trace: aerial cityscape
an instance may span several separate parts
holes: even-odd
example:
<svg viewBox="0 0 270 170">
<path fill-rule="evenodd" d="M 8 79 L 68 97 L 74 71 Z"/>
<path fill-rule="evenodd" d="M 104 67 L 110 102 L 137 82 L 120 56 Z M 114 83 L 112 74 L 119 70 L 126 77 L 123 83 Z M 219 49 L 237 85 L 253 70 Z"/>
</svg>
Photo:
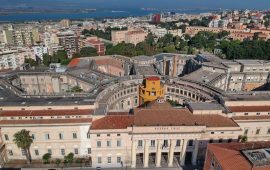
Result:
<svg viewBox="0 0 270 170">
<path fill-rule="evenodd" d="M 89 170 L 114 169 L 207 170 L 270 170 L 270 2 L 264 0 L 260 2 L 249 0 L 245 3 L 240 0 L 231 5 L 232 0 L 216 2 L 212 0 L 183 0 L 153 1 L 149 0 L 134 2 L 130 0 L 91 0 L 46 0 L 42 1 L 2 0 L 0 8 L 0 168 L 33 170 L 80 169 Z"/>
</svg>

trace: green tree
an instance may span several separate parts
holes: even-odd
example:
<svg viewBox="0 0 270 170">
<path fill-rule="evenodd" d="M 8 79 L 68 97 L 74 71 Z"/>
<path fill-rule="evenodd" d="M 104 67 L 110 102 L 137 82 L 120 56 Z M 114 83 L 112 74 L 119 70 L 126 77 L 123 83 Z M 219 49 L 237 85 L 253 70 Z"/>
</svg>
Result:
<svg viewBox="0 0 270 170">
<path fill-rule="evenodd" d="M 50 163 L 51 155 L 50 153 L 47 153 L 43 155 L 42 159 L 44 164 L 49 164 Z"/>
<path fill-rule="evenodd" d="M 61 163 L 61 160 L 60 159 L 56 159 L 56 162 L 55 162 L 57 166 L 58 168 Z"/>
<path fill-rule="evenodd" d="M 74 153 L 69 153 L 68 155 L 64 157 L 64 162 L 68 162 L 66 163 L 71 164 L 73 161 L 74 157 Z"/>
<path fill-rule="evenodd" d="M 98 54 L 97 55 L 97 50 L 95 48 L 89 47 L 83 47 L 80 51 L 80 52 L 73 55 L 73 58 L 86 57 L 97 56 Z"/>
<path fill-rule="evenodd" d="M 83 91 L 80 86 L 75 86 L 73 87 L 72 87 L 70 91 L 73 92 L 82 92 Z"/>
<path fill-rule="evenodd" d="M 22 130 L 15 133 L 14 136 L 13 142 L 17 145 L 17 147 L 22 149 L 23 150 L 24 150 L 27 161 L 27 164 L 30 165 L 32 160 L 31 158 L 30 147 L 33 142 L 33 140 L 31 136 L 30 135 L 30 131 L 28 131 L 24 129 L 22 129 Z"/>
<path fill-rule="evenodd" d="M 174 45 L 171 45 L 167 46 L 163 48 L 163 52 L 168 53 L 174 53 L 176 50 Z"/>
<path fill-rule="evenodd" d="M 151 33 L 149 33 L 146 38 L 145 41 L 146 43 L 152 46 L 155 44 L 154 35 Z"/>
<path fill-rule="evenodd" d="M 217 33 L 217 37 L 220 39 L 227 37 L 230 33 L 226 31 L 222 31 L 222 32 Z"/>
<path fill-rule="evenodd" d="M 24 63 L 29 63 L 31 67 L 33 66 L 37 66 L 37 63 L 34 59 L 30 58 L 25 58 Z"/>
<path fill-rule="evenodd" d="M 247 142 L 248 138 L 246 135 L 241 135 L 238 137 L 238 141 L 242 143 L 243 143 Z"/>
</svg>

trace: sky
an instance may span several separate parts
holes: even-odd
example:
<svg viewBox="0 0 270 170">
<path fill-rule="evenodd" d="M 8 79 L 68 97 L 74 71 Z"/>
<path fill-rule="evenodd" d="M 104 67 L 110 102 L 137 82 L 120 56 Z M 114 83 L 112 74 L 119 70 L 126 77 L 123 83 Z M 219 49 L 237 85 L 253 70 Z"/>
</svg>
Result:
<svg viewBox="0 0 270 170">
<path fill-rule="evenodd" d="M 142 8 L 163 8 L 161 9 L 168 8 L 216 8 L 229 9 L 227 8 L 234 9 L 270 9 L 270 0 L 0 0 L 1 5 L 0 7 L 6 7 L 10 8 L 17 7 L 25 8 L 28 7 L 51 8 L 57 8 L 61 9 L 70 8 L 111 8 L 123 9 Z"/>
</svg>

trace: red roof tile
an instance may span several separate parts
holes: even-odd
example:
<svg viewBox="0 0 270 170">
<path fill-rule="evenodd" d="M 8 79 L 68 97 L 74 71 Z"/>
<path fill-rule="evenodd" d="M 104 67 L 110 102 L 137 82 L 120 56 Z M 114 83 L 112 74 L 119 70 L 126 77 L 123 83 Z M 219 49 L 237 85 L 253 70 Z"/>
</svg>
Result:
<svg viewBox="0 0 270 170">
<path fill-rule="evenodd" d="M 107 116 L 97 120 L 93 121 L 90 129 L 92 130 L 96 130 L 113 129 L 125 129 L 133 124 L 134 118 L 133 116 L 122 116 L 124 115 L 118 116 L 111 116 L 109 115 Z"/>
<path fill-rule="evenodd" d="M 207 154 L 208 152 L 206 159 L 204 168 L 205 170 L 210 168 L 210 163 L 212 159 L 209 157 L 212 157 L 210 153 L 214 154 L 215 160 L 219 163 L 223 170 L 269 170 L 270 166 L 269 165 L 260 167 L 252 167 L 251 163 L 246 158 L 242 153 L 241 150 L 252 149 L 269 148 L 270 146 L 270 142 L 250 142 L 246 143 L 233 143 L 213 144 L 209 144 L 207 150 L 208 148 Z"/>
<path fill-rule="evenodd" d="M 270 120 L 270 115 L 262 115 L 258 116 L 236 116 L 232 118 L 235 120 Z"/>
<path fill-rule="evenodd" d="M 74 115 L 89 115 L 93 114 L 94 110 L 86 109 L 75 109 L 71 110 L 6 110 L 8 111 L 4 110 L 0 111 L 0 117 L 16 117 L 20 116 L 24 117 L 29 116 L 57 116 Z"/>
<path fill-rule="evenodd" d="M 235 112 L 270 112 L 270 105 L 268 106 L 230 106 L 229 109 L 230 111 Z"/>
<path fill-rule="evenodd" d="M 79 118 L 75 119 L 41 119 L 23 120 L 0 120 L 0 125 L 17 125 L 34 124 L 72 124 L 89 123 L 89 126 L 92 121 L 92 118 Z"/>
<path fill-rule="evenodd" d="M 75 67 L 80 63 L 80 59 L 79 58 L 76 58 L 72 59 L 68 65 L 68 67 Z"/>
</svg>

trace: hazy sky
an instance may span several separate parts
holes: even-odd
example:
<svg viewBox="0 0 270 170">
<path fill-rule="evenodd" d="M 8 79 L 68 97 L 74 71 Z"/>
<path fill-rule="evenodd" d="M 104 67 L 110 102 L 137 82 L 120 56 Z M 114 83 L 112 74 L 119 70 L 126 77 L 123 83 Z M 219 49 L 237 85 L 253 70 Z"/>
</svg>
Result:
<svg viewBox="0 0 270 170">
<path fill-rule="evenodd" d="M 270 9 L 270 0 L 0 0 L 2 7 L 30 7 L 65 8 L 119 8 L 123 9 L 128 8 L 154 7 L 155 8 L 238 8 L 245 9 L 243 8 L 258 9 Z"/>
</svg>

